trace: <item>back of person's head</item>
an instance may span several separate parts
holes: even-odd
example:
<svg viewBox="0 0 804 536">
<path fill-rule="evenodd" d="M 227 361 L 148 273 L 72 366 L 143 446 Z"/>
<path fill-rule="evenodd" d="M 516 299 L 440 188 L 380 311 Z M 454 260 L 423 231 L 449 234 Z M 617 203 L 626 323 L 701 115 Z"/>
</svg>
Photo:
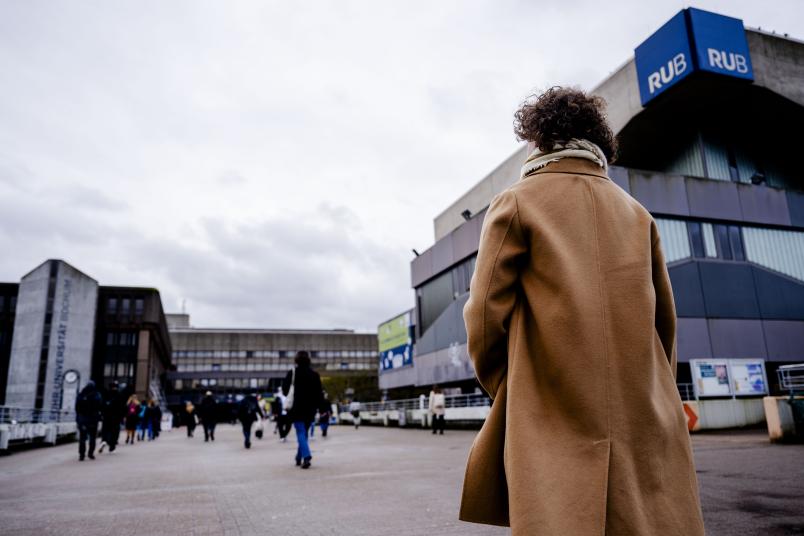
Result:
<svg viewBox="0 0 804 536">
<path fill-rule="evenodd" d="M 595 144 L 601 149 L 609 162 L 615 160 L 617 149 L 617 140 L 608 124 L 605 114 L 605 100 L 600 97 L 588 95 L 579 89 L 573 88 L 565 88 L 556 86 L 549 89 L 540 95 L 534 95 L 525 100 L 515 114 L 514 130 L 519 140 L 533 142 L 542 152 L 551 152 L 557 144 L 564 144 L 573 138 L 586 140 Z"/>
<path fill-rule="evenodd" d="M 310 367 L 311 363 L 310 356 L 307 351 L 301 350 L 303 351 L 298 351 L 295 357 L 295 363 L 300 367 Z"/>
</svg>

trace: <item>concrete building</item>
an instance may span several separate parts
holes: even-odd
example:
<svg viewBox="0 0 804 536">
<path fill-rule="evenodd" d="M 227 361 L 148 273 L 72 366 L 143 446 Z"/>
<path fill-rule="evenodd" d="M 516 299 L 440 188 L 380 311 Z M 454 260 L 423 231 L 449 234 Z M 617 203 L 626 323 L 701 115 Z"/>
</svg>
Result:
<svg viewBox="0 0 804 536">
<path fill-rule="evenodd" d="M 620 141 L 620 157 L 610 169 L 611 179 L 650 210 L 659 226 L 674 291 L 678 315 L 679 383 L 703 386 L 705 382 L 689 363 L 701 360 L 757 359 L 764 362 L 770 390 L 774 391 L 775 369 L 782 364 L 804 361 L 804 181 L 795 159 L 804 140 L 801 130 L 789 128 L 804 122 L 804 43 L 788 37 L 743 27 L 742 21 L 689 8 L 678 14 L 635 50 L 635 55 L 591 92 L 607 99 L 609 120 Z M 380 388 L 389 390 L 441 383 L 471 392 L 477 387 L 467 353 L 462 310 L 467 298 L 485 210 L 494 196 L 516 182 L 529 149 L 524 145 L 434 219 L 435 244 L 411 262 L 411 281 L 415 294 L 416 343 L 412 365 L 380 371 Z"/>
<path fill-rule="evenodd" d="M 167 371 L 171 368 L 171 342 L 159 292 L 152 288 L 100 286 L 96 322 L 96 332 L 93 357 L 93 378 L 102 378 L 104 389 L 113 381 L 126 386 L 141 398 L 154 397 L 164 402 L 164 389 Z"/>
<path fill-rule="evenodd" d="M 171 347 L 158 290 L 129 287 L 103 287 L 95 280 L 62 260 L 48 260 L 22 278 L 20 283 L 1 283 L 0 291 L 0 404 L 13 407 L 46 410 L 72 409 L 76 393 L 91 379 L 103 388 L 114 380 L 121 381 L 124 390 L 137 393 L 141 398 L 154 397 L 162 401 L 165 372 L 170 366 Z M 120 304 L 119 309 L 111 310 L 112 303 Z"/>
<path fill-rule="evenodd" d="M 297 350 L 310 351 L 313 366 L 324 378 L 334 376 L 372 376 L 376 379 L 378 364 L 378 346 L 376 333 L 356 333 L 350 330 L 235 329 L 191 327 L 188 314 L 169 314 L 168 318 L 175 370 L 168 374 L 171 389 L 168 398 L 170 404 L 175 405 L 187 400 L 196 401 L 207 389 L 218 395 L 236 395 L 253 390 L 273 392 L 291 368 Z"/>
<path fill-rule="evenodd" d="M 63 261 L 50 259 L 22 278 L 19 286 L 6 391 L 6 405 L 49 410 L 61 410 L 63 405 L 68 408 L 71 399 L 65 396 L 68 392 L 74 394 L 79 384 L 87 382 L 91 375 L 91 358 L 98 282 Z M 65 379 L 74 379 L 72 386 L 66 385 Z M 75 375 L 65 375 L 70 370 Z"/>
</svg>

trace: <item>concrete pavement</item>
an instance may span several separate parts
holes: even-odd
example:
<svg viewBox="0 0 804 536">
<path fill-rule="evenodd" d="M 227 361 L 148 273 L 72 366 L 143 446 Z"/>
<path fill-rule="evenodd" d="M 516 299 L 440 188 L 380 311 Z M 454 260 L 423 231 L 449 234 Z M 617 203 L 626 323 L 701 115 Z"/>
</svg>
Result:
<svg viewBox="0 0 804 536">
<path fill-rule="evenodd" d="M 313 467 L 305 472 L 294 466 L 295 440 L 282 444 L 270 433 L 245 451 L 238 427 L 221 425 L 215 443 L 204 443 L 202 438 L 187 439 L 182 429 L 166 433 L 155 443 L 122 444 L 115 453 L 98 455 L 95 461 L 78 462 L 76 443 L 18 452 L 0 458 L 0 534 L 117 535 L 181 534 L 384 535 L 507 535 L 509 530 L 458 522 L 457 515 L 464 464 L 475 431 L 451 431 L 436 437 L 425 431 L 364 427 L 357 431 L 348 427 L 331 427 L 331 438 L 313 441 Z M 804 534 L 804 446 L 776 446 L 768 444 L 761 432 L 696 435 L 694 439 L 708 535 L 757 534 L 765 536 Z"/>
</svg>

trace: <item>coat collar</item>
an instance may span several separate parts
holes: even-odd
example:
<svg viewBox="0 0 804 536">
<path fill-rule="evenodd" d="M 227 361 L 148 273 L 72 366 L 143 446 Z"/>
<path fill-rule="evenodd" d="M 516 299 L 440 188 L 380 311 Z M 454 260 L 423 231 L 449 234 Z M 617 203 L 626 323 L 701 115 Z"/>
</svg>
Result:
<svg viewBox="0 0 804 536">
<path fill-rule="evenodd" d="M 589 160 L 579 158 L 567 157 L 556 161 L 550 162 L 544 166 L 532 172 L 521 180 L 525 180 L 538 174 L 551 173 L 557 173 L 595 176 L 603 179 L 610 180 L 602 168 Z"/>
</svg>

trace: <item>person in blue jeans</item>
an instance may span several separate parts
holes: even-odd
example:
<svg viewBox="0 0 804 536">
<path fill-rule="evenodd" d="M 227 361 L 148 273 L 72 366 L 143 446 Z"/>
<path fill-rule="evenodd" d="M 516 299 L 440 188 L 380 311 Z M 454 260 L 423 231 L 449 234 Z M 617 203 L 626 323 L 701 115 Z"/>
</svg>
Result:
<svg viewBox="0 0 804 536">
<path fill-rule="evenodd" d="M 296 432 L 298 446 L 295 459 L 296 465 L 304 469 L 310 468 L 312 456 L 308 441 L 308 432 L 315 419 L 315 415 L 322 403 L 323 393 L 320 377 L 312 368 L 309 353 L 305 351 L 298 351 L 295 357 L 296 367 L 288 372 L 283 382 L 282 389 L 285 396 L 290 396 L 292 387 L 292 404 L 288 411 L 288 416 Z"/>
</svg>

